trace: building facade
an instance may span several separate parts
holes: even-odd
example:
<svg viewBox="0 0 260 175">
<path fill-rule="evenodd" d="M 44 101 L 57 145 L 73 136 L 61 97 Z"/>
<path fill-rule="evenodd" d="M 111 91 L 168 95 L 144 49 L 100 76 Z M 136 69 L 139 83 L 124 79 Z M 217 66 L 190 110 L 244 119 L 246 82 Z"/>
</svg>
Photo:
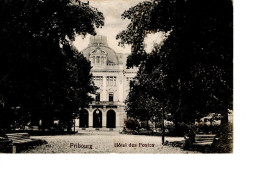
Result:
<svg viewBox="0 0 260 175">
<path fill-rule="evenodd" d="M 126 61 L 128 54 L 117 53 L 111 48 L 108 45 L 106 36 L 91 36 L 89 44 L 82 52 L 86 59 L 90 61 L 92 67 L 91 71 L 93 75 L 93 80 L 95 84 L 98 88 L 95 95 L 93 96 L 95 100 L 87 107 L 81 110 L 79 118 L 75 120 L 75 126 L 77 130 L 118 130 L 122 129 L 124 124 L 124 120 L 127 115 L 125 111 L 125 100 L 129 92 L 129 86 L 130 82 L 136 75 L 138 68 L 126 69 Z"/>
</svg>

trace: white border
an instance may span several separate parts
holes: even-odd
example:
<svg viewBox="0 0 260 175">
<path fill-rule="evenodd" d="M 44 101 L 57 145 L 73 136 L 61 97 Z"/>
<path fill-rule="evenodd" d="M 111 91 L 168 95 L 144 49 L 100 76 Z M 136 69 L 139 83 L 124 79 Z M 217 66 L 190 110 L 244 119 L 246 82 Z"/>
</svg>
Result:
<svg viewBox="0 0 260 175">
<path fill-rule="evenodd" d="M 259 35 L 260 31 L 260 19 L 259 0 L 237 1 L 234 2 L 235 11 L 234 16 L 234 29 L 234 64 L 235 68 L 234 77 L 234 105 L 234 153 L 221 155 L 220 154 L 210 155 L 179 155 L 175 154 L 161 155 L 134 154 L 130 155 L 120 154 L 122 155 L 110 154 L 109 155 L 97 154 L 86 155 L 68 154 L 42 155 L 38 154 L 32 155 L 24 154 L 10 155 L 0 154 L 0 172 L 4 174 L 53 174 L 69 174 L 73 175 L 82 174 L 132 174 L 130 175 L 142 174 L 146 175 L 151 174 L 208 174 L 213 175 L 221 173 L 226 174 L 255 174 L 259 173 L 259 136 L 259 110 L 260 72 L 259 73 L 260 66 L 259 62 L 260 56 L 260 39 Z"/>
</svg>

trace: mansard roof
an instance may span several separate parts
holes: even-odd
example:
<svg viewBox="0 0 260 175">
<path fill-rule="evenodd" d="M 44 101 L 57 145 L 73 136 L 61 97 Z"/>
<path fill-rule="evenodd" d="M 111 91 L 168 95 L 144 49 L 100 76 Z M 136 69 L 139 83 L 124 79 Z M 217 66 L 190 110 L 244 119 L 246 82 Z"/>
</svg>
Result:
<svg viewBox="0 0 260 175">
<path fill-rule="evenodd" d="M 90 37 L 90 41 L 88 47 L 83 50 L 82 52 L 84 56 L 88 59 L 89 59 L 90 55 L 93 51 L 98 50 L 96 49 L 103 51 L 107 54 L 107 63 L 110 63 L 119 64 L 119 60 L 117 55 L 115 51 L 111 48 L 108 45 L 107 41 L 107 37 L 106 36 L 102 36 L 98 35 L 96 36 L 92 36 Z"/>
</svg>

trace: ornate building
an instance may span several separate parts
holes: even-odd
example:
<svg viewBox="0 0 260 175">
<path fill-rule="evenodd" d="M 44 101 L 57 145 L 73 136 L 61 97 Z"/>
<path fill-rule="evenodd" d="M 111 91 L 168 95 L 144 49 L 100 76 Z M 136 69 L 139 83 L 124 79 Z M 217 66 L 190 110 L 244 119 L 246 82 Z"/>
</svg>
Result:
<svg viewBox="0 0 260 175">
<path fill-rule="evenodd" d="M 94 97 L 95 101 L 90 104 L 89 103 L 89 107 L 82 110 L 79 119 L 76 119 L 75 124 L 77 130 L 86 129 L 94 129 L 98 130 L 102 128 L 102 130 L 119 130 L 123 128 L 124 122 L 124 118 L 126 118 L 125 106 L 124 102 L 129 92 L 129 84 L 131 80 L 135 77 L 137 72 L 137 68 L 129 69 L 126 68 L 126 62 L 127 54 L 123 54 L 117 53 L 112 49 L 108 45 L 106 36 L 91 36 L 89 44 L 82 52 L 86 59 L 90 60 L 92 68 L 93 80 L 98 89 Z"/>
</svg>

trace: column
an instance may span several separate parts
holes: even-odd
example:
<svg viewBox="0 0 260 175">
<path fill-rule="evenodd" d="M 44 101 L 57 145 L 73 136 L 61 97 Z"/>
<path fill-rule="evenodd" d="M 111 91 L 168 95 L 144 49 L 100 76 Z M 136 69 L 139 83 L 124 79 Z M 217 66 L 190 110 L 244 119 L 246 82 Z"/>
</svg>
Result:
<svg viewBox="0 0 260 175">
<path fill-rule="evenodd" d="M 78 118 L 73 120 L 75 121 L 75 130 L 78 131 L 79 129 L 79 120 L 81 119 Z M 73 126 L 72 129 L 73 131 Z"/>
<path fill-rule="evenodd" d="M 93 111 L 92 106 L 90 106 L 89 115 L 89 128 L 93 128 Z"/>
<path fill-rule="evenodd" d="M 102 128 L 106 128 L 107 126 L 106 127 L 107 121 L 106 110 L 106 106 L 103 106 L 102 113 Z"/>
<path fill-rule="evenodd" d="M 124 76 L 122 70 L 119 74 L 118 79 L 118 98 L 120 102 L 123 102 L 124 100 L 124 95 L 123 97 L 124 91 Z"/>
<path fill-rule="evenodd" d="M 79 127 L 79 120 L 81 119 L 78 118 L 76 119 L 75 120 L 75 127 Z"/>
<path fill-rule="evenodd" d="M 119 105 L 116 111 L 115 110 L 116 114 L 116 128 L 119 128 L 120 126 L 120 122 L 121 118 L 120 114 L 121 115 L 120 109 Z"/>
<path fill-rule="evenodd" d="M 107 100 L 106 87 L 106 76 L 103 76 L 103 88 L 102 95 L 102 99 L 99 100 L 103 101 L 109 101 Z"/>
</svg>

